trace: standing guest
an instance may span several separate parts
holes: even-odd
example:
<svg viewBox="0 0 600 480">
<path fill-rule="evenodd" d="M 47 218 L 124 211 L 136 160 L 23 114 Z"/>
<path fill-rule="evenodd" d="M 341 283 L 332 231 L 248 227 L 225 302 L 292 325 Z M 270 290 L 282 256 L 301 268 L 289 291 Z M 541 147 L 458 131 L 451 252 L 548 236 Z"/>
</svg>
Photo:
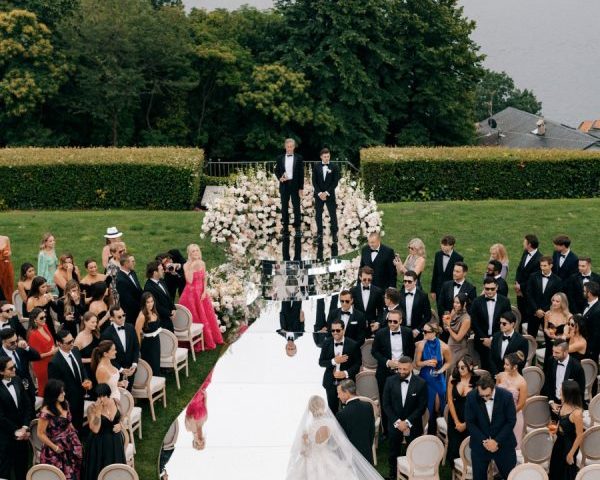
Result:
<svg viewBox="0 0 600 480">
<path fill-rule="evenodd" d="M 523 245 L 524 250 L 517 268 L 514 287 L 517 297 L 517 305 L 523 319 L 527 318 L 529 312 L 527 294 L 527 287 L 530 276 L 539 271 L 539 265 L 542 254 L 538 251 L 539 243 L 538 237 L 532 234 L 528 234 L 524 236 Z"/>
<path fill-rule="evenodd" d="M 388 420 L 389 444 L 389 465 L 390 479 L 396 479 L 397 463 L 397 458 L 401 453 L 403 439 L 408 444 L 423 434 L 423 423 L 422 418 L 427 407 L 427 386 L 424 380 L 418 376 L 412 374 L 413 365 L 411 357 L 401 357 L 398 361 L 397 374 L 388 379 L 385 386 L 382 404 Z"/>
<path fill-rule="evenodd" d="M 578 264 L 578 272 L 569 277 L 565 282 L 566 292 L 568 299 L 570 309 L 572 313 L 583 313 L 587 303 L 584 293 L 583 287 L 587 282 L 592 281 L 600 284 L 600 276 L 592 271 L 592 261 L 590 257 L 579 257 Z"/>
<path fill-rule="evenodd" d="M 38 255 L 38 260 L 37 271 L 38 275 L 44 278 L 48 284 L 49 293 L 57 294 L 58 292 L 54 283 L 54 277 L 58 264 L 58 259 L 55 250 L 55 237 L 50 232 L 46 232 L 42 237 L 40 245 L 40 251 Z"/>
<path fill-rule="evenodd" d="M 337 387 L 338 398 L 345 407 L 336 414 L 336 418 L 343 429 L 352 445 L 372 464 L 374 463 L 373 456 L 373 444 L 375 433 L 375 421 L 372 404 L 359 400 L 356 393 L 356 384 L 351 380 L 342 380 Z"/>
<path fill-rule="evenodd" d="M 328 338 L 324 341 L 319 358 L 319 365 L 325 368 L 322 385 L 326 391 L 329 408 L 335 415 L 339 408 L 339 402 L 337 396 L 337 386 L 340 380 L 347 379 L 354 379 L 360 368 L 361 364 L 361 352 L 358 344 L 354 341 L 344 336 L 344 323 L 340 320 L 334 320 L 331 325 L 331 330 L 332 338 Z"/>
<path fill-rule="evenodd" d="M 147 280 L 144 287 L 144 291 L 152 293 L 155 299 L 157 309 L 162 327 L 172 332 L 174 331 L 173 323 L 173 319 L 176 313 L 175 305 L 168 292 L 167 287 L 163 280 L 164 274 L 164 270 L 162 264 L 157 261 L 152 261 L 147 264 L 146 273 Z M 189 283 L 195 282 L 187 295 L 186 294 L 187 286 L 184 294 L 180 299 L 180 303 L 189 308 L 192 301 L 196 302 L 197 306 L 192 312 L 193 319 L 197 323 L 204 323 L 206 317 L 198 315 L 204 315 L 209 312 L 204 312 L 204 304 L 206 298 L 211 302 L 205 290 L 206 274 L 204 269 L 200 270 L 200 263 L 194 263 L 194 269 L 190 273 Z M 209 329 L 206 327 L 205 336 L 205 346 L 208 348 Z M 197 315 L 194 319 L 194 310 L 197 310 Z M 198 310 L 201 306 L 202 310 Z"/>
<path fill-rule="evenodd" d="M 59 265 L 54 274 L 54 282 L 57 288 L 59 297 L 64 296 L 66 285 L 69 281 L 74 280 L 79 284 L 80 274 L 78 267 L 75 265 L 73 256 L 69 253 L 64 253 L 59 258 Z"/>
<path fill-rule="evenodd" d="M 558 413 L 558 426 L 556 430 L 556 440 L 553 446 L 549 468 L 549 480 L 575 480 L 578 471 L 577 462 L 577 457 L 579 449 L 583 441 L 584 434 L 582 393 L 577 382 L 570 380 L 566 380 L 562 385 L 562 404 Z"/>
<path fill-rule="evenodd" d="M 499 325 L 500 330 L 492 336 L 490 351 L 491 358 L 490 373 L 495 375 L 504 370 L 504 361 L 507 355 L 520 351 L 524 354 L 524 361 L 519 363 L 518 368 L 519 373 L 521 373 L 525 365 L 529 350 L 529 343 L 520 333 L 516 331 L 516 317 L 512 311 L 508 310 L 501 314 Z"/>
<path fill-rule="evenodd" d="M 355 309 L 365 314 L 368 323 L 370 327 L 373 323 L 377 321 L 383 310 L 384 306 L 384 291 L 378 287 L 372 284 L 373 274 L 374 273 L 372 267 L 362 267 L 359 272 L 359 284 L 351 288 L 351 292 L 354 300 L 353 304 Z"/>
<path fill-rule="evenodd" d="M 496 261 L 500 262 L 501 266 L 500 275 L 502 279 L 506 280 L 508 274 L 509 262 L 507 250 L 505 246 L 500 243 L 496 243 L 491 246 L 489 251 L 490 255 L 490 261 Z"/>
<path fill-rule="evenodd" d="M 46 325 L 52 335 L 53 338 L 56 339 L 56 329 L 50 313 L 51 310 L 56 311 L 56 303 L 52 295 L 48 292 L 49 286 L 44 277 L 38 276 L 33 279 L 30 295 L 27 301 L 27 312 L 31 312 L 36 308 L 41 308 L 46 313 L 47 321 Z"/>
<path fill-rule="evenodd" d="M 118 304 L 120 299 L 116 285 L 116 278 L 120 268 L 120 258 L 126 254 L 126 246 L 123 242 L 119 241 L 113 243 L 109 246 L 110 256 L 109 260 L 106 266 L 106 273 L 107 277 L 106 282 L 110 289 L 112 301 L 114 304 Z"/>
<path fill-rule="evenodd" d="M 471 391 L 467 396 L 465 408 L 465 417 L 470 437 L 470 444 L 472 456 L 473 480 L 487 480 L 487 473 L 489 464 L 493 459 L 503 479 L 507 479 L 511 470 L 516 466 L 516 440 L 513 432 L 516 421 L 516 412 L 512 394 L 502 388 L 496 386 L 492 377 L 488 374 L 484 374 L 477 380 L 477 389 Z"/>
<path fill-rule="evenodd" d="M 570 356 L 580 361 L 584 358 L 587 350 L 587 344 L 584 317 L 580 314 L 576 314 L 570 319 L 568 332 L 569 338 L 569 347 L 568 351 Z"/>
<path fill-rule="evenodd" d="M 25 317 L 27 313 L 26 306 L 27 302 L 32 286 L 32 282 L 36 275 L 35 267 L 30 263 L 26 262 L 21 265 L 20 271 L 20 275 L 19 280 L 17 284 L 17 288 L 21 299 L 23 303 L 22 313 Z"/>
<path fill-rule="evenodd" d="M 502 264 L 497 260 L 490 260 L 487 265 L 486 274 L 484 277 L 491 277 L 495 278 L 498 286 L 498 294 L 508 297 L 508 285 L 504 278 L 502 278 L 501 274 Z"/>
<path fill-rule="evenodd" d="M 100 342 L 100 333 L 98 327 L 98 323 L 97 316 L 91 312 L 86 312 L 82 318 L 82 327 L 74 342 L 75 347 L 77 347 L 80 353 L 83 365 L 86 372 L 86 377 L 91 379 L 95 378 L 91 370 L 91 359 L 93 350 L 97 347 Z"/>
<path fill-rule="evenodd" d="M 35 385 L 31 376 L 30 367 L 31 362 L 39 361 L 41 358 L 39 352 L 29 346 L 25 340 L 19 340 L 15 332 L 12 328 L 0 329 L 0 338 L 2 342 L 2 348 L 0 351 L 0 356 L 6 356 L 10 358 L 14 361 L 17 376 L 22 380 L 24 389 L 29 396 L 31 406 L 35 404 L 36 390 Z"/>
<path fill-rule="evenodd" d="M 102 251 L 102 265 L 106 270 L 108 262 L 111 256 L 110 248 L 112 244 L 123 241 L 122 239 L 123 233 L 118 230 L 118 228 L 113 226 L 114 227 L 108 227 L 104 236 L 105 240 L 105 244 Z"/>
<path fill-rule="evenodd" d="M 338 228 L 336 208 L 337 208 L 335 192 L 340 178 L 340 171 L 338 166 L 330 163 L 331 154 L 328 148 L 323 148 L 320 152 L 321 163 L 317 163 L 313 166 L 312 175 L 312 182 L 314 189 L 314 193 L 315 217 L 317 229 L 317 258 L 323 260 L 323 211 L 326 206 L 329 213 L 330 223 L 330 229 L 332 240 L 331 254 L 333 258 L 338 255 L 337 236 Z"/>
<path fill-rule="evenodd" d="M 104 282 L 107 276 L 98 272 L 98 266 L 96 261 L 92 257 L 85 260 L 84 265 L 87 273 L 80 281 L 80 286 L 86 297 L 87 304 L 89 303 L 91 298 L 90 291 L 91 285 L 97 282 Z"/>
<path fill-rule="evenodd" d="M 142 288 L 136 273 L 133 268 L 132 262 L 133 256 L 128 254 L 123 254 L 120 259 L 120 269 L 117 274 L 116 279 L 116 287 L 119 294 L 119 304 L 124 311 L 126 316 L 126 321 L 134 324 L 140 312 L 140 302 L 142 295 Z"/>
<path fill-rule="evenodd" d="M 180 297 L 181 296 L 186 285 L 186 281 L 183 269 L 183 266 L 186 260 L 178 249 L 172 249 L 167 252 L 158 254 L 154 259 L 162 263 L 165 272 L 164 281 L 166 283 L 169 294 L 172 300 L 175 300 L 178 292 Z"/>
<path fill-rule="evenodd" d="M 77 336 L 83 315 L 85 313 L 86 309 L 85 301 L 81 293 L 79 285 L 75 280 L 69 280 L 65 287 L 65 295 L 58 300 L 56 305 L 56 309 L 59 323 L 61 324 L 61 328 L 66 328 L 75 337 Z"/>
<path fill-rule="evenodd" d="M 16 367 L 13 360 L 7 357 L 0 357 L 0 456 L 0 478 L 5 479 L 25 480 L 27 469 L 29 452 L 28 448 L 30 435 L 29 427 L 33 414 L 33 408 L 30 404 L 29 397 L 25 392 L 22 382 L 16 375 Z"/>
<path fill-rule="evenodd" d="M 565 380 L 573 380 L 577 382 L 581 392 L 585 392 L 585 375 L 582 367 L 579 361 L 569 355 L 568 350 L 568 343 L 559 339 L 553 346 L 553 359 L 547 372 L 543 389 L 541 393 L 549 398 L 552 411 L 556 414 L 560 408 L 562 385 Z"/>
<path fill-rule="evenodd" d="M 513 431 L 517 444 L 516 448 L 520 449 L 521 440 L 524 428 L 523 411 L 528 396 L 527 387 L 527 383 L 523 376 L 519 373 L 518 367 L 525 362 L 526 358 L 521 350 L 506 355 L 504 359 L 504 371 L 499 373 L 496 377 L 496 382 L 498 386 L 504 388 L 512 394 L 515 405 L 516 413 L 516 422 Z"/>
<path fill-rule="evenodd" d="M 459 458 L 459 448 L 463 440 L 469 436 L 465 419 L 465 410 L 466 398 L 469 392 L 476 388 L 476 382 L 478 378 L 474 373 L 474 364 L 471 356 L 467 354 L 460 358 L 456 364 L 447 388 L 448 416 L 447 434 L 448 438 L 446 461 L 448 465 L 454 465 L 454 459 Z"/>
<path fill-rule="evenodd" d="M 37 435 L 42 444 L 40 459 L 40 463 L 52 465 L 62 471 L 67 480 L 79 480 L 83 456 L 83 448 L 76 431 L 71 421 L 72 416 L 69 410 L 69 405 L 65 398 L 64 383 L 59 380 L 50 380 L 47 385 L 37 427 Z"/>
<path fill-rule="evenodd" d="M 388 316 L 391 311 L 397 310 L 401 312 L 400 303 L 400 292 L 394 288 L 390 287 L 385 290 L 384 297 L 384 308 L 378 321 L 371 324 L 371 330 L 375 332 L 381 327 L 385 327 L 388 323 Z"/>
<path fill-rule="evenodd" d="M 205 349 L 215 349 L 217 344 L 222 344 L 223 340 L 219 326 L 219 322 L 213 307 L 211 298 L 208 292 L 207 277 L 206 269 L 199 246 L 196 244 L 190 244 L 187 248 L 187 252 L 188 258 L 183 267 L 186 280 L 186 286 L 180 300 L 180 304 L 186 306 L 192 314 L 193 322 L 203 324 L 204 343 Z M 198 348 L 197 351 L 200 351 L 201 345 L 197 344 Z M 160 316 L 160 306 L 159 311 Z"/>
<path fill-rule="evenodd" d="M 583 312 L 583 317 L 587 334 L 587 347 L 586 358 L 589 358 L 597 362 L 600 354 L 600 304 L 597 299 L 600 295 L 600 284 L 592 281 L 584 285 L 584 292 L 587 302 L 587 304 Z"/>
<path fill-rule="evenodd" d="M 425 243 L 419 238 L 412 238 L 408 244 L 408 251 L 410 252 L 403 263 L 397 254 L 394 261 L 398 275 L 402 275 L 410 271 L 414 272 L 417 276 L 417 286 L 421 289 L 421 283 L 420 278 L 425 268 L 426 262 Z"/>
<path fill-rule="evenodd" d="M 454 265 L 452 273 L 452 280 L 449 280 L 443 283 L 437 295 L 438 315 L 440 319 L 444 313 L 452 311 L 453 299 L 460 293 L 465 293 L 469 299 L 469 303 L 472 303 L 475 299 L 477 295 L 475 287 L 466 279 L 468 271 L 468 265 L 461 261 L 457 261 Z"/>
<path fill-rule="evenodd" d="M 453 308 L 450 314 L 442 316 L 443 328 L 448 334 L 448 345 L 450 349 L 452 357 L 452 364 L 449 366 L 448 371 L 453 371 L 456 364 L 468 351 L 468 338 L 471 328 L 471 318 L 467 311 L 467 306 L 468 298 L 466 294 L 462 293 L 454 298 Z"/>
<path fill-rule="evenodd" d="M 536 339 L 539 327 L 543 320 L 546 312 L 550 309 L 551 300 L 554 295 L 562 290 L 562 281 L 556 274 L 552 273 L 552 257 L 545 256 L 540 258 L 540 270 L 530 276 L 527 285 L 527 298 L 529 306 L 528 310 L 529 314 L 528 321 L 527 333 Z"/>
<path fill-rule="evenodd" d="M 7 328 L 12 328 L 21 339 L 26 339 L 27 336 L 26 331 L 19 319 L 19 316 L 16 311 L 15 306 L 11 304 L 4 300 L 0 301 L 0 331 Z"/>
<path fill-rule="evenodd" d="M 81 361 L 79 351 L 73 347 L 74 340 L 69 331 L 63 329 L 58 332 L 59 343 L 58 341 L 59 349 L 48 365 L 48 378 L 60 380 L 64 383 L 65 395 L 70 407 L 72 418 L 72 422 L 79 433 L 82 429 L 84 412 L 84 398 L 86 391 L 91 388 L 92 383 L 88 377 Z"/>
<path fill-rule="evenodd" d="M 560 292 L 553 295 L 551 301 L 550 309 L 544 313 L 544 326 L 543 326 L 546 348 L 544 358 L 544 364 L 549 366 L 552 353 L 552 345 L 555 340 L 564 340 L 569 338 L 569 321 L 572 317 L 569 307 L 567 298 L 564 293 Z"/>
<path fill-rule="evenodd" d="M 92 353 L 91 370 L 94 375 L 97 385 L 104 384 L 108 385 L 111 390 L 110 398 L 120 401 L 121 397 L 119 387 L 128 388 L 128 380 L 120 380 L 121 375 L 119 371 L 113 364 L 117 356 L 117 350 L 115 344 L 110 340 L 102 340 Z"/>
<path fill-rule="evenodd" d="M 421 331 L 424 325 L 431 320 L 431 308 L 428 296 L 422 289 L 417 286 L 418 280 L 418 276 L 416 272 L 408 269 L 403 276 L 403 288 L 400 293 L 399 306 L 403 313 L 404 325 L 412 330 L 414 339 L 422 339 Z"/>
<path fill-rule="evenodd" d="M 109 314 L 110 291 L 104 280 L 91 284 L 88 291 L 89 293 L 89 298 L 90 302 L 88 307 L 88 311 L 96 315 L 98 319 L 98 327 L 101 332 L 108 326 Z"/>
<path fill-rule="evenodd" d="M 141 358 L 147 362 L 150 366 L 154 376 L 160 376 L 160 341 L 159 334 L 161 329 L 160 322 L 153 295 L 148 292 L 144 292 L 141 297 L 141 310 L 135 322 L 135 329 L 140 347 Z"/>
<path fill-rule="evenodd" d="M 454 250 L 456 239 L 451 235 L 445 235 L 440 242 L 440 250 L 435 254 L 430 291 L 432 300 L 435 302 L 444 283 L 453 279 L 453 274 L 455 263 L 463 261 L 463 256 Z"/>
<path fill-rule="evenodd" d="M 8 236 L 0 235 L 0 294 L 4 294 L 4 299 L 12 301 L 12 297 L 14 289 L 14 269 L 11 260 L 11 251 L 10 240 Z"/>
<path fill-rule="evenodd" d="M 342 321 L 344 325 L 345 337 L 356 341 L 359 347 L 363 345 L 370 332 L 365 316 L 361 312 L 354 309 L 353 306 L 353 300 L 351 292 L 348 290 L 343 290 L 339 296 L 341 308 L 339 308 L 333 311 L 328 323 L 331 325 L 331 322 L 336 319 Z"/>
<path fill-rule="evenodd" d="M 373 269 L 373 275 L 372 284 L 384 290 L 390 287 L 396 289 L 397 279 L 397 272 L 394 263 L 395 255 L 393 249 L 386 246 L 381 243 L 381 238 L 379 232 L 371 232 L 368 236 L 368 245 L 364 247 L 361 252 L 360 268 L 367 266 Z"/>
<path fill-rule="evenodd" d="M 567 235 L 557 235 L 553 240 L 554 253 L 552 259 L 553 261 L 552 272 L 558 276 L 562 281 L 566 281 L 570 277 L 578 272 L 578 256 L 570 250 L 571 240 Z"/>
<path fill-rule="evenodd" d="M 125 315 L 122 309 L 118 305 L 111 307 L 109 311 L 110 319 L 110 323 L 101 335 L 102 340 L 110 340 L 116 346 L 116 357 L 111 359 L 114 365 L 125 378 L 128 382 L 128 390 L 131 390 L 133 383 L 133 378 L 139 360 L 140 352 L 140 347 L 137 335 L 133 325 L 125 322 Z"/>
<path fill-rule="evenodd" d="M 57 351 L 57 347 L 55 345 L 55 341 L 47 326 L 48 318 L 46 313 L 41 308 L 34 308 L 29 317 L 29 325 L 27 339 L 31 347 L 40 354 L 40 359 L 32 363 L 32 368 L 38 381 L 38 395 L 44 396 L 44 389 L 48 379 L 48 366 Z"/>
<path fill-rule="evenodd" d="M 106 466 L 116 464 L 126 464 L 123 430 L 119 409 L 115 400 L 110 398 L 111 390 L 107 384 L 99 384 L 95 390 L 97 397 L 96 402 L 88 408 L 88 420 L 91 433 L 86 444 L 83 480 L 97 480 L 99 472 Z"/>
<path fill-rule="evenodd" d="M 294 139 L 289 138 L 284 141 L 285 154 L 279 156 L 276 161 L 275 174 L 279 182 L 279 189 L 281 200 L 282 223 L 284 235 L 288 235 L 289 223 L 289 202 L 292 201 L 294 220 L 293 225 L 297 236 L 300 236 L 301 220 L 301 198 L 303 194 L 304 182 L 304 162 L 302 156 L 294 152 L 296 144 Z M 284 260 L 290 260 L 286 258 L 284 253 Z"/>
</svg>

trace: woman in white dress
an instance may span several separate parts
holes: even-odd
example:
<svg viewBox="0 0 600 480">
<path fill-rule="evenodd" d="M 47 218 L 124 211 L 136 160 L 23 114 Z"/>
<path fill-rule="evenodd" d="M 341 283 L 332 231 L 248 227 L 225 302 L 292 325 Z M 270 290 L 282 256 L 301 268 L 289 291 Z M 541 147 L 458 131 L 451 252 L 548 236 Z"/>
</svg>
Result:
<svg viewBox="0 0 600 480">
<path fill-rule="evenodd" d="M 286 480 L 384 480 L 375 469 L 358 451 L 350 442 L 322 397 L 313 395 L 309 400 L 307 409 L 300 423 L 291 452 L 287 471 Z"/>
</svg>

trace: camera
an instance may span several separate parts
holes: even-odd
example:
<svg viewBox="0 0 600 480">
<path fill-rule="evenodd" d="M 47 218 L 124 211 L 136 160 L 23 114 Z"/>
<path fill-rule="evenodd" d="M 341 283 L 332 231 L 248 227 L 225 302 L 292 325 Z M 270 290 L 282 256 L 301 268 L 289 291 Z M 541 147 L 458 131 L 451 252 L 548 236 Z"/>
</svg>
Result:
<svg viewBox="0 0 600 480">
<path fill-rule="evenodd" d="M 174 273 L 176 269 L 174 264 L 171 263 L 166 265 L 166 271 L 172 273 Z"/>
</svg>

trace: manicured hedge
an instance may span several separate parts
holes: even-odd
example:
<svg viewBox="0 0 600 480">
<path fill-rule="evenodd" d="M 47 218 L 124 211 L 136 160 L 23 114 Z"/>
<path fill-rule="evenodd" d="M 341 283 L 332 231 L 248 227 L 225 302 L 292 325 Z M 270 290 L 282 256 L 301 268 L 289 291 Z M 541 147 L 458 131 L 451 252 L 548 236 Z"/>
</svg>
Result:
<svg viewBox="0 0 600 480">
<path fill-rule="evenodd" d="M 170 148 L 100 148 L 81 149 L 68 148 L 9 148 L 0 150 L 0 208 L 19 209 L 103 209 L 112 208 L 181 210 L 191 208 L 198 196 L 203 157 L 203 151 L 198 149 Z"/>
<path fill-rule="evenodd" d="M 383 202 L 445 200 L 572 198 L 594 197 L 600 195 L 600 152 L 567 150 L 509 149 L 489 147 L 429 148 L 391 148 L 377 147 L 361 150 L 361 173 L 366 189 L 373 191 L 376 200 Z"/>
</svg>

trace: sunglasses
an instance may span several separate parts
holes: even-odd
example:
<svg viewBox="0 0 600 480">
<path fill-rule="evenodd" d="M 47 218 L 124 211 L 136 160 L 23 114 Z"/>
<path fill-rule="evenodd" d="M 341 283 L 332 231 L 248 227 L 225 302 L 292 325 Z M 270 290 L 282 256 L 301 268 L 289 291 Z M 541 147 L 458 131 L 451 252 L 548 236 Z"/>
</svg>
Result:
<svg viewBox="0 0 600 480">
<path fill-rule="evenodd" d="M 13 312 L 16 310 L 12 308 L 7 308 L 9 309 L 2 310 L 2 313 L 8 313 Z"/>
<path fill-rule="evenodd" d="M 399 324 L 400 322 L 396 320 L 388 320 L 388 323 L 391 324 Z"/>
<path fill-rule="evenodd" d="M 573 322 L 569 322 L 569 326 L 570 326 L 574 327 L 575 325 L 575 323 Z"/>
<path fill-rule="evenodd" d="M 18 340 L 16 339 L 14 340 L 9 340 L 7 341 L 8 345 L 13 345 L 18 343 Z"/>
<path fill-rule="evenodd" d="M 343 331 L 343 329 L 331 329 L 331 332 L 335 333 L 339 333 Z"/>
<path fill-rule="evenodd" d="M 469 368 L 465 365 L 459 365 L 458 368 L 460 370 L 466 370 Z"/>
<path fill-rule="evenodd" d="M 510 324 L 507 322 L 501 322 L 503 321 L 499 322 L 501 324 L 499 325 L 503 325 L 505 326 Z"/>
<path fill-rule="evenodd" d="M 66 341 L 60 342 L 64 345 L 68 346 L 73 344 L 74 342 L 73 338 L 72 340 L 68 341 Z"/>
<path fill-rule="evenodd" d="M 8 367 L 6 367 L 6 369 L 12 371 L 16 370 L 16 366 L 12 365 L 14 366 Z"/>
<path fill-rule="evenodd" d="M 434 332 L 433 330 L 423 330 L 423 334 L 435 333 Z"/>
<path fill-rule="evenodd" d="M 125 318 L 125 314 L 121 315 L 116 315 L 116 318 L 119 319 Z"/>
<path fill-rule="evenodd" d="M 407 284 L 411 284 L 415 282 L 412 280 L 403 280 L 403 283 Z"/>
<path fill-rule="evenodd" d="M 340 303 L 345 303 L 343 304 L 349 303 L 347 304 L 351 303 L 351 300 L 340 300 Z"/>
<path fill-rule="evenodd" d="M 487 291 L 495 291 L 496 289 L 496 287 L 484 287 L 484 290 Z"/>
<path fill-rule="evenodd" d="M 39 316 L 37 319 L 38 321 L 41 320 L 46 320 L 46 315 L 41 315 L 43 316 Z"/>
</svg>

